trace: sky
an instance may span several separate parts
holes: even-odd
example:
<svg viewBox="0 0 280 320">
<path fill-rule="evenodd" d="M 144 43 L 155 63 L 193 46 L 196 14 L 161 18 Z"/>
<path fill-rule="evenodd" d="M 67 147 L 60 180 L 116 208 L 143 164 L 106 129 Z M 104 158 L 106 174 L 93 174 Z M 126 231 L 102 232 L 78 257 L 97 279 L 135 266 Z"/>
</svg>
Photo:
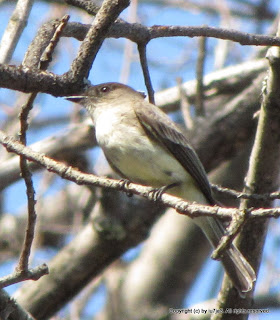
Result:
<svg viewBox="0 0 280 320">
<path fill-rule="evenodd" d="M 150 61 L 150 69 L 153 86 L 156 91 L 166 87 L 175 86 L 177 77 L 181 77 L 183 81 L 192 80 L 195 76 L 195 64 L 197 52 L 197 39 L 173 38 L 171 39 L 158 39 L 151 42 L 148 46 L 148 57 Z M 159 9 L 157 5 L 145 4 L 139 6 L 137 13 L 138 21 L 148 26 L 157 25 L 178 25 L 199 26 L 204 25 L 219 26 L 220 20 L 213 16 L 207 16 L 194 12 L 190 12 L 179 9 L 171 8 Z M 124 61 L 123 48 L 127 43 L 124 39 L 110 39 L 105 41 L 94 63 L 89 79 L 94 84 L 113 81 L 120 81 L 120 76 Z M 64 14 L 51 11 L 48 4 L 35 1 L 31 14 L 30 20 L 15 51 L 11 64 L 19 65 L 28 46 L 42 22 L 48 20 L 54 16 L 60 16 Z M 63 115 L 69 115 L 73 110 L 73 106 L 68 102 L 60 98 L 56 98 L 41 93 L 35 103 L 35 111 L 39 113 L 38 120 Z M 79 41 L 63 38 L 60 47 L 68 49 L 57 53 L 51 70 L 56 73 L 61 74 L 69 69 L 71 62 L 79 46 Z M 22 181 L 13 185 L 5 191 L 6 199 L 4 206 L 5 211 L 17 215 L 26 202 Z M 216 270 L 216 262 L 209 260 L 195 286 L 187 302 L 188 306 L 198 303 L 201 299 L 207 299 L 207 291 L 203 279 L 206 272 L 215 276 Z M 133 44 L 134 60 L 126 83 L 138 90 L 146 91 L 135 45 Z M 52 126 L 36 132 L 36 136 L 31 130 L 28 136 L 28 144 L 34 143 L 59 132 L 70 124 L 65 123 L 61 125 Z M 251 47 L 232 45 L 231 60 L 227 64 L 234 63 L 250 56 L 252 52 Z M 5 89 L 0 89 L 0 104 L 5 104 L 10 108 L 14 108 L 14 101 L 18 101 L 19 94 Z M 10 5 L 0 6 L 0 37 L 1 37 L 14 8 Z M 235 20 L 234 22 L 242 31 L 253 32 L 257 29 L 255 25 L 242 20 Z M 105 290 L 101 288 L 95 298 L 91 300 L 90 308 L 99 308 L 104 300 Z M 275 246 L 275 242 L 269 235 L 265 249 L 264 258 L 269 257 L 269 253 L 272 249 L 279 254 L 279 249 Z M 91 17 L 80 17 L 75 11 L 69 10 L 71 16 L 70 21 L 86 22 L 90 23 Z M 279 319 L 279 313 L 272 312 L 264 315 L 258 315 L 259 319 Z M 207 56 L 206 73 L 214 70 L 213 64 L 214 60 L 212 55 Z M 13 264 L 9 262 L 0 268 L 0 276 L 6 274 Z M 47 252 L 41 251 L 36 260 L 43 260 L 54 253 Z M 213 39 L 207 42 L 207 46 L 211 49 L 217 44 L 217 40 Z M 280 3 L 276 0 L 271 1 L 271 6 L 280 9 Z M 277 235 L 276 222 L 271 227 L 271 234 Z M 0 124 L 5 121 L 5 115 L 0 108 Z M 39 177 L 35 177 L 35 188 L 39 187 L 40 181 Z M 279 291 L 280 286 L 277 282 L 273 288 L 275 292 Z M 121 16 L 127 20 L 128 9 Z M 8 289 L 9 293 L 15 290 L 16 286 Z M 265 271 L 261 269 L 261 278 L 265 275 Z M 205 291 L 205 297 L 200 296 L 201 291 Z M 264 25 L 263 32 L 270 26 Z M 49 190 L 50 193 L 57 190 Z"/>
</svg>

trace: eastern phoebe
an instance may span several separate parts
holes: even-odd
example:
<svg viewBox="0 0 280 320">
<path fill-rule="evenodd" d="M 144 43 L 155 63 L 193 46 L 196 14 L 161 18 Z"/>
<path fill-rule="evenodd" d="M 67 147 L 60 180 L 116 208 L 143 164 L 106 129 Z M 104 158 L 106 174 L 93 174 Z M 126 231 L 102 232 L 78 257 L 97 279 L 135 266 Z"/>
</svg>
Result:
<svg viewBox="0 0 280 320">
<path fill-rule="evenodd" d="M 105 83 L 89 87 L 79 95 L 66 97 L 66 99 L 83 105 L 88 111 L 94 123 L 97 141 L 112 168 L 121 176 L 133 182 L 158 188 L 176 183 L 176 187 L 169 189 L 169 193 L 189 201 L 195 201 L 200 204 L 216 205 L 205 170 L 198 157 L 183 133 L 168 116 L 157 107 L 144 100 L 144 95 L 125 85 L 118 83 Z M 242 254 L 232 243 L 230 248 L 224 252 L 221 261 L 229 277 L 240 294 L 251 290 L 256 279 L 255 272 Z M 217 219 L 209 217 L 198 217 L 193 220 L 203 231 L 213 247 L 217 246 L 225 231 L 221 222 Z"/>
</svg>

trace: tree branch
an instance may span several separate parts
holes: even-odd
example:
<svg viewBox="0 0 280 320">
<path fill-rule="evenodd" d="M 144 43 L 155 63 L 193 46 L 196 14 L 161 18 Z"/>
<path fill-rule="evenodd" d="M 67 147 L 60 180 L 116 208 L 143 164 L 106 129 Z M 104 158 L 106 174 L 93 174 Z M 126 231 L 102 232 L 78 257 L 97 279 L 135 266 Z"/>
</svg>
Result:
<svg viewBox="0 0 280 320">
<path fill-rule="evenodd" d="M 126 38 L 138 44 L 145 44 L 154 39 L 165 37 L 208 37 L 232 41 L 244 45 L 267 46 L 280 46 L 280 38 L 276 37 L 256 34 L 252 34 L 232 29 L 227 29 L 215 27 L 203 26 L 195 27 L 197 26 L 164 26 L 156 25 L 151 27 L 147 27 L 138 23 L 129 23 L 123 20 L 117 20 L 111 27 L 106 37 L 119 38 Z M 71 23 L 65 31 L 63 36 L 70 37 L 74 37 L 79 40 L 83 40 L 85 37 L 90 27 L 89 25 L 85 25 L 78 23 Z"/>
<path fill-rule="evenodd" d="M 3 290 L 0 290 L 0 318 L 4 320 L 8 319 L 11 320 L 36 320 L 25 310 L 12 298 Z"/>
<path fill-rule="evenodd" d="M 270 48 L 268 52 L 268 59 L 270 64 L 270 68 L 266 85 L 263 91 L 263 98 L 254 145 L 251 154 L 248 173 L 246 179 L 246 184 L 245 191 L 252 193 L 268 193 L 279 188 L 279 181 L 280 169 L 279 165 L 280 149 L 280 121 L 279 86 L 280 80 L 279 76 L 280 64 L 280 53 L 279 48 Z M 247 222 L 239 238 L 240 249 L 257 272 L 259 268 L 268 225 L 268 220 L 263 220 Z M 243 308 L 248 309 L 252 304 L 253 292 L 248 293 L 245 299 L 240 298 L 234 289 L 226 275 L 219 297 L 219 303 L 218 308 Z M 244 200 L 241 204 L 240 210 L 246 210 L 249 208 L 265 207 L 264 208 L 272 206 L 272 202 L 269 198 L 265 200 Z M 224 313 L 213 317 L 213 319 L 229 319 Z M 248 315 L 235 315 L 235 319 L 246 319 Z M 280 31 L 280 23 L 278 29 L 278 35 Z"/>
<path fill-rule="evenodd" d="M 31 171 L 29 170 L 26 158 L 20 156 L 20 163 L 21 175 L 23 178 L 26 186 L 28 214 L 28 219 L 26 232 L 23 244 L 23 248 L 20 255 L 18 264 L 16 268 L 17 273 L 25 275 L 29 273 L 28 268 L 29 258 L 34 237 L 35 233 L 35 229 L 36 221 L 37 217 L 35 209 L 35 203 L 36 203 Z M 66 25 L 68 20 L 69 20 L 69 16 L 64 16 L 61 20 L 60 24 L 57 27 L 49 44 L 43 52 L 40 59 L 39 68 L 42 70 L 46 70 L 50 62 L 54 50 L 57 45 L 63 29 Z M 28 123 L 29 114 L 33 107 L 33 104 L 36 98 L 37 93 L 30 94 L 26 103 L 22 106 L 21 111 L 19 116 L 20 124 L 20 142 L 26 146 L 26 136 L 29 124 Z"/>
<path fill-rule="evenodd" d="M 0 63 L 8 63 L 10 60 L 15 49 L 19 39 L 27 23 L 28 18 L 32 7 L 35 0 L 19 0 L 13 13 L 9 21 L 9 23 L 3 36 L 0 45 Z"/>
<path fill-rule="evenodd" d="M 70 72 L 68 75 L 77 81 L 82 82 L 84 78 L 88 78 L 89 73 L 91 69 L 93 62 L 108 32 L 109 28 L 114 22 L 122 11 L 129 5 L 130 0 L 104 0 L 101 7 L 96 16 L 92 24 L 87 33 L 85 38 L 80 47 L 77 57 L 73 62 L 71 66 Z"/>
<path fill-rule="evenodd" d="M 49 274 L 48 266 L 45 264 L 42 265 L 32 269 L 28 269 L 18 272 L 16 272 L 10 275 L 0 278 L 0 289 L 11 285 L 17 283 L 27 280 L 36 280 L 40 279 L 43 275 Z"/>
<path fill-rule="evenodd" d="M 29 161 L 33 161 L 41 165 L 51 172 L 54 172 L 63 178 L 74 182 L 80 185 L 90 185 L 98 187 L 113 189 L 143 196 L 148 199 L 154 201 L 153 194 L 150 192 L 154 190 L 153 188 L 132 183 L 124 185 L 122 180 L 118 180 L 99 177 L 92 174 L 83 173 L 78 170 L 50 158 L 44 155 L 34 151 L 19 142 L 13 138 L 0 131 L 0 142 L 9 152 L 13 152 L 19 155 L 26 157 Z M 193 217 L 202 215 L 231 219 L 233 215 L 238 215 L 238 209 L 232 208 L 228 208 L 216 207 L 194 204 L 184 201 L 177 197 L 165 193 L 156 201 L 161 204 L 175 209 L 180 213 Z M 278 217 L 280 214 L 280 209 L 256 209 L 249 212 L 248 216 L 256 218 L 271 217 Z"/>
</svg>

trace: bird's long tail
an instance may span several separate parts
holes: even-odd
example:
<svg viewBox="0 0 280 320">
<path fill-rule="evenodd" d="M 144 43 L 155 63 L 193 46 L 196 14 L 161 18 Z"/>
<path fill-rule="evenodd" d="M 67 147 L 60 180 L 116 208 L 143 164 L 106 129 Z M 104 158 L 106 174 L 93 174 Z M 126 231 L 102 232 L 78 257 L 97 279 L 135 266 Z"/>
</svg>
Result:
<svg viewBox="0 0 280 320">
<path fill-rule="evenodd" d="M 253 284 L 256 279 L 255 271 L 253 269 L 242 254 L 233 243 L 229 248 L 225 251 L 220 259 L 225 269 L 227 274 L 240 294 L 242 296 L 253 288 Z M 221 238 L 225 232 L 224 228 L 221 222 L 215 218 L 207 217 L 197 217 L 194 221 L 203 231 L 213 247 L 216 248 Z"/>
</svg>

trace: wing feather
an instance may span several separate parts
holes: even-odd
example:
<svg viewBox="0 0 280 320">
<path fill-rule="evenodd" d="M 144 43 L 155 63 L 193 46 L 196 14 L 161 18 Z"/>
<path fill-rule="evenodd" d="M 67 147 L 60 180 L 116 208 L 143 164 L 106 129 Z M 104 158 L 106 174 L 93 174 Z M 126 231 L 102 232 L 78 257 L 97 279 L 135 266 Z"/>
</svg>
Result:
<svg viewBox="0 0 280 320">
<path fill-rule="evenodd" d="M 148 135 L 153 139 L 161 143 L 177 160 L 186 170 L 190 174 L 197 184 L 210 204 L 215 204 L 215 200 L 213 198 L 209 182 L 204 168 L 196 153 L 189 143 L 187 139 L 180 129 L 170 120 L 168 116 L 155 106 L 150 104 L 147 101 L 147 104 L 135 105 L 134 109 L 137 117 Z"/>
</svg>

